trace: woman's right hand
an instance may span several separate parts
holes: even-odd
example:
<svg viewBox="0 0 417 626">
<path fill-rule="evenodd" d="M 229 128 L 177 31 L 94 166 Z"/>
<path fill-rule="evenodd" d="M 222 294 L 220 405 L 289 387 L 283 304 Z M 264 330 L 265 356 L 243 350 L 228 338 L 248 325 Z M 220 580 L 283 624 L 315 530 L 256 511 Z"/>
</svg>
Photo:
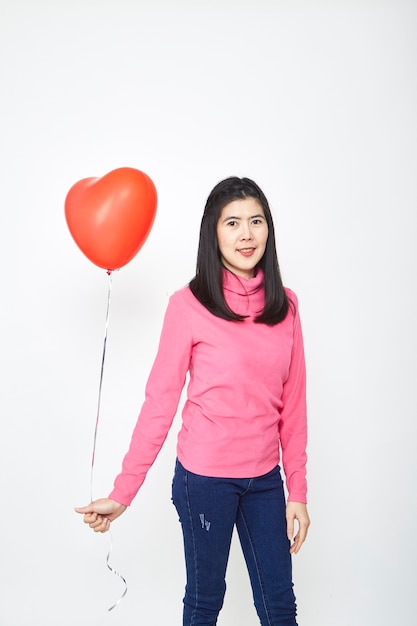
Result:
<svg viewBox="0 0 417 626">
<path fill-rule="evenodd" d="M 102 498 L 94 501 L 88 505 L 83 507 L 76 507 L 75 511 L 80 514 L 84 514 L 84 523 L 88 524 L 94 531 L 103 533 L 109 530 L 111 522 L 121 515 L 125 511 L 127 507 L 109 498 Z"/>
</svg>

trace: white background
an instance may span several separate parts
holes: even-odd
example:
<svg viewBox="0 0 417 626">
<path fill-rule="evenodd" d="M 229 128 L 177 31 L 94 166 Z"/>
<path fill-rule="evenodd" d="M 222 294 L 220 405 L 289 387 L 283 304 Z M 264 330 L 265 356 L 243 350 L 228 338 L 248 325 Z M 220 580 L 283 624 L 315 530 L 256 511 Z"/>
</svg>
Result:
<svg viewBox="0 0 417 626">
<path fill-rule="evenodd" d="M 178 420 L 135 503 L 113 527 L 112 565 L 127 578 L 129 593 L 112 613 L 107 610 L 119 597 L 123 586 L 105 567 L 110 537 L 91 534 L 72 507 L 89 503 L 91 458 L 108 283 L 106 273 L 89 262 L 74 244 L 63 219 L 65 194 L 77 180 L 124 166 L 140 168 L 153 178 L 159 194 L 158 213 L 151 235 L 137 257 L 113 276 L 111 313 L 93 487 L 95 497 L 108 494 L 130 438 L 155 352 L 168 295 L 188 282 L 194 271 L 200 217 L 208 193 L 219 180 L 230 175 L 246 175 L 256 180 L 269 198 L 276 222 L 279 257 L 285 282 L 298 293 L 304 329 L 309 378 L 309 509 L 313 521 L 308 542 L 293 563 L 301 626 L 412 626 L 416 613 L 416 365 L 415 230 L 417 155 L 417 3 L 412 1 L 190 0 L 1 0 L 0 5 L 1 75 L 1 242 L 1 475 L 0 624 L 4 626 L 179 625 L 181 621 L 184 576 L 180 527 L 169 497 Z M 257 623 L 244 564 L 235 541 L 228 572 L 228 590 L 219 626 L 251 626 Z"/>
</svg>

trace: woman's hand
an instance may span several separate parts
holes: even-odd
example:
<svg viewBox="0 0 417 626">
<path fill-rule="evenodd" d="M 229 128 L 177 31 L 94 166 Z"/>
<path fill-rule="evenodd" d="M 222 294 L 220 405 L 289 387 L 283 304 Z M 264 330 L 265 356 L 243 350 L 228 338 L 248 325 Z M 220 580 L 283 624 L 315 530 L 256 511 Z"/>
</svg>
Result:
<svg viewBox="0 0 417 626">
<path fill-rule="evenodd" d="M 103 533 L 109 530 L 110 523 L 122 514 L 126 510 L 126 506 L 108 498 L 102 498 L 92 502 L 88 505 L 83 507 L 76 507 L 75 511 L 80 514 L 84 514 L 84 523 L 88 524 L 94 531 Z"/>
<path fill-rule="evenodd" d="M 292 542 L 290 550 L 290 554 L 297 554 L 305 540 L 307 535 L 308 529 L 310 525 L 310 521 L 306 506 L 304 503 L 292 502 L 288 502 L 286 508 L 287 530 L 288 539 Z M 298 523 L 298 531 L 294 538 L 294 522 L 296 519 Z"/>
</svg>

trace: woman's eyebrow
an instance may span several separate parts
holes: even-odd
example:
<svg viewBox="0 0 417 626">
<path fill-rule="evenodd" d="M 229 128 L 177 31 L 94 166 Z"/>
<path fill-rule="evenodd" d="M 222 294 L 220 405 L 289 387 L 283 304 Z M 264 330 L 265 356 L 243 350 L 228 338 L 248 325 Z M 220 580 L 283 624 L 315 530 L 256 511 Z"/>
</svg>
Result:
<svg viewBox="0 0 417 626">
<path fill-rule="evenodd" d="M 237 216 L 235 216 L 231 215 L 226 217 L 221 221 L 225 222 L 223 221 L 233 220 L 231 219 L 235 220 L 242 219 Z"/>
<path fill-rule="evenodd" d="M 239 220 L 244 219 L 244 218 L 237 216 L 230 215 L 230 216 L 225 217 L 222 221 L 224 222 L 230 220 Z M 260 218 L 265 219 L 265 216 L 262 214 L 257 214 L 250 216 L 248 219 Z"/>
</svg>

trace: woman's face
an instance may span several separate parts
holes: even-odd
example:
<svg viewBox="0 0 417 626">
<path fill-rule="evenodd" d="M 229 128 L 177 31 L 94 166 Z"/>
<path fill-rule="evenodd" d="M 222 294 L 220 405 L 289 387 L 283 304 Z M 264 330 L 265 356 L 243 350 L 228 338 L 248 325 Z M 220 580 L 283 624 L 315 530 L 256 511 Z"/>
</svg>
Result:
<svg viewBox="0 0 417 626">
<path fill-rule="evenodd" d="M 256 198 L 248 198 L 235 200 L 229 203 L 223 208 L 217 224 L 217 238 L 223 265 L 232 272 L 244 278 L 252 278 L 255 273 L 255 268 L 261 259 L 265 251 L 268 235 L 268 227 L 262 206 Z"/>
</svg>

